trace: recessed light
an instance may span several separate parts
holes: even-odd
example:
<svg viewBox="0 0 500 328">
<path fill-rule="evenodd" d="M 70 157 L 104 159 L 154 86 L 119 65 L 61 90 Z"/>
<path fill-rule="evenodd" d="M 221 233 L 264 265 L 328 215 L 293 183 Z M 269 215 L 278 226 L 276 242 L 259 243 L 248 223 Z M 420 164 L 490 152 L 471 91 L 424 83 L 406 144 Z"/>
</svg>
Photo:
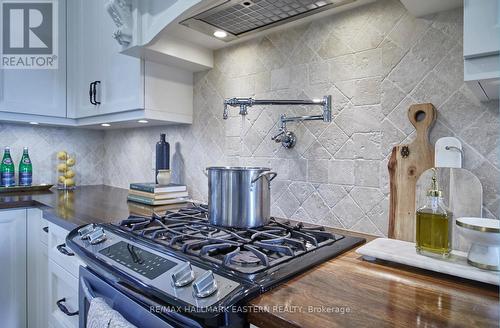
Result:
<svg viewBox="0 0 500 328">
<path fill-rule="evenodd" d="M 104 127 L 110 127 L 111 125 L 107 123 L 102 123 L 101 126 Z"/>
<path fill-rule="evenodd" d="M 138 123 L 142 123 L 145 124 L 149 122 L 146 120 L 138 120 Z"/>
<path fill-rule="evenodd" d="M 227 32 L 226 32 L 222 30 L 218 30 L 214 32 L 213 35 L 218 38 L 223 38 L 227 37 Z"/>
<path fill-rule="evenodd" d="M 40 123 L 36 122 L 32 121 L 34 122 L 29 122 L 29 124 L 34 125 L 40 125 L 38 124 Z"/>
</svg>

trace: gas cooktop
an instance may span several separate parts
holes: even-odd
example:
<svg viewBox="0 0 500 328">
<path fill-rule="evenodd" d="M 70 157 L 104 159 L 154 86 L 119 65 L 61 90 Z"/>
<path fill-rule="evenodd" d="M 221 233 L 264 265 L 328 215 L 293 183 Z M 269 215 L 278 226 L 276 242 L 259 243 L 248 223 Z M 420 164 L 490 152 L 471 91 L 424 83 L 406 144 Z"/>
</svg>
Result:
<svg viewBox="0 0 500 328">
<path fill-rule="evenodd" d="M 222 227 L 211 225 L 208 220 L 208 211 L 205 205 L 193 204 L 184 208 L 149 217 L 133 216 L 112 224 L 91 224 L 71 231 L 65 242 L 87 263 L 88 267 L 125 293 L 131 293 L 129 286 L 134 290 L 133 295 L 143 294 L 141 302 L 156 306 L 159 299 L 163 304 L 190 309 L 180 311 L 184 315 L 194 319 L 206 326 L 226 324 L 234 325 L 244 314 L 236 313 L 228 314 L 214 309 L 226 309 L 241 304 L 320 263 L 324 262 L 364 242 L 361 238 L 339 235 L 327 231 L 324 227 L 272 218 L 269 224 L 258 228 L 240 229 Z"/>
<path fill-rule="evenodd" d="M 226 268 L 244 274 L 258 273 L 322 247 L 336 242 L 345 237 L 325 231 L 324 227 L 299 223 L 293 224 L 289 221 L 280 221 L 272 217 L 269 224 L 260 228 L 239 229 L 219 227 L 211 225 L 208 221 L 206 206 L 201 205 L 194 206 L 174 212 L 168 212 L 163 216 L 154 215 L 150 218 L 133 216 L 116 224 L 119 228 L 160 244 L 172 249 L 218 265 L 222 268 Z"/>
</svg>

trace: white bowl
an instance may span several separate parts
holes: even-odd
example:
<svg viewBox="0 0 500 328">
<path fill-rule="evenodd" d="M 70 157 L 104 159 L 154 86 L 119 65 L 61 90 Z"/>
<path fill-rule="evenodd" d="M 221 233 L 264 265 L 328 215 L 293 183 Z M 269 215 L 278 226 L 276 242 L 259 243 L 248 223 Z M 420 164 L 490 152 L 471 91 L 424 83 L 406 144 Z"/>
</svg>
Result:
<svg viewBox="0 0 500 328">
<path fill-rule="evenodd" d="M 500 270 L 500 220 L 482 218 L 466 217 L 456 219 L 457 230 L 465 239 L 469 240 L 472 244 L 468 254 L 468 263 L 482 269 L 493 270 Z"/>
</svg>

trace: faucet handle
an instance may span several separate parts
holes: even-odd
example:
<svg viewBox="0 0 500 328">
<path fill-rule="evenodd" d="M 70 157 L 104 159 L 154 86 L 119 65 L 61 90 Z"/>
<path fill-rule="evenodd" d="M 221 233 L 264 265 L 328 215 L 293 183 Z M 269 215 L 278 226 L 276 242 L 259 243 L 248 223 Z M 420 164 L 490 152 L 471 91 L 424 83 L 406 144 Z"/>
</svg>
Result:
<svg viewBox="0 0 500 328">
<path fill-rule="evenodd" d="M 281 135 L 285 134 L 285 130 L 281 129 L 280 129 L 278 133 L 270 138 L 272 139 L 270 140 L 276 141 L 274 142 L 278 143 L 282 141 L 281 138 L 278 137 L 283 136 Z"/>
</svg>

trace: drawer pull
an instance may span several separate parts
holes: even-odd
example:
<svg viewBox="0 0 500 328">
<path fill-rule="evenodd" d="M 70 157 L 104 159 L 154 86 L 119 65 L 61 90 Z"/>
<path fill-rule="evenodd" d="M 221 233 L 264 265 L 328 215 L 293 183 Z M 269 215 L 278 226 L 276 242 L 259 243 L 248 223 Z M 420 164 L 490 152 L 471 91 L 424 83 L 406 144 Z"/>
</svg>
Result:
<svg viewBox="0 0 500 328">
<path fill-rule="evenodd" d="M 47 226 L 45 227 L 43 227 L 42 230 L 47 233 L 48 233 L 49 229 L 49 227 Z"/>
<path fill-rule="evenodd" d="M 71 312 L 68 309 L 64 303 L 67 300 L 64 298 L 61 299 L 56 302 L 56 303 L 58 307 L 65 315 L 70 316 L 74 316 L 79 314 L 79 311 Z"/>
<path fill-rule="evenodd" d="M 67 256 L 74 256 L 75 254 L 67 249 L 65 243 L 64 243 L 57 246 L 56 247 L 59 252 Z"/>
</svg>

